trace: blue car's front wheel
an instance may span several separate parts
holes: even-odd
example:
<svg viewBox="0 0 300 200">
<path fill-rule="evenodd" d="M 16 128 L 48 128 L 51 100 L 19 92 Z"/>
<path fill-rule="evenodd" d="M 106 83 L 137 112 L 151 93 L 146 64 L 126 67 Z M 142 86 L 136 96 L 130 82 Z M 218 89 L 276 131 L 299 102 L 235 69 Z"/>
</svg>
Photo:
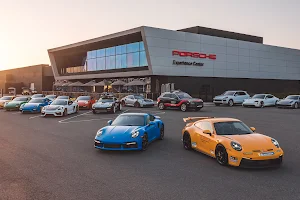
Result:
<svg viewBox="0 0 300 200">
<path fill-rule="evenodd" d="M 164 126 L 163 124 L 160 130 L 160 135 L 159 139 L 162 140 L 164 139 Z"/>
<path fill-rule="evenodd" d="M 143 136 L 142 141 L 142 149 L 143 151 L 147 150 L 149 144 L 148 141 L 148 136 L 146 132 Z"/>
</svg>

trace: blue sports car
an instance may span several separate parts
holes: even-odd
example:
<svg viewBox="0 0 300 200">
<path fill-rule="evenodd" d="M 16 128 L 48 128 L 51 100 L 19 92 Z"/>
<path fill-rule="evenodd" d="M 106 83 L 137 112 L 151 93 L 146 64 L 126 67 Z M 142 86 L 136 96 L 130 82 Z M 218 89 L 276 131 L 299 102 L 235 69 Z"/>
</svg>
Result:
<svg viewBox="0 0 300 200">
<path fill-rule="evenodd" d="M 108 121 L 108 125 L 98 130 L 95 138 L 94 143 L 95 148 L 105 150 L 146 150 L 149 144 L 153 141 L 157 139 L 162 140 L 164 137 L 164 124 L 158 116 L 154 116 L 150 114 L 142 113 L 123 113 L 117 117 L 114 121 L 110 120 Z"/>
<path fill-rule="evenodd" d="M 52 101 L 47 98 L 36 98 L 32 99 L 27 103 L 21 105 L 20 110 L 23 113 L 40 113 L 43 107 L 49 105 L 51 102 Z"/>
</svg>

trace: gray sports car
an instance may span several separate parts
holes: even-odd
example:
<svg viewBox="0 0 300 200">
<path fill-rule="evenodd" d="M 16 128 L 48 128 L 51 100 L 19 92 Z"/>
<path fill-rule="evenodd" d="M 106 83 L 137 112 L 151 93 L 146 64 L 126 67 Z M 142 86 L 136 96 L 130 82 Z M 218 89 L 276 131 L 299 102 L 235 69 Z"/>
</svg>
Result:
<svg viewBox="0 0 300 200">
<path fill-rule="evenodd" d="M 300 95 L 290 95 L 288 96 L 284 99 L 277 102 L 276 106 L 279 108 L 295 108 L 295 109 L 299 108 L 300 102 Z"/>
</svg>

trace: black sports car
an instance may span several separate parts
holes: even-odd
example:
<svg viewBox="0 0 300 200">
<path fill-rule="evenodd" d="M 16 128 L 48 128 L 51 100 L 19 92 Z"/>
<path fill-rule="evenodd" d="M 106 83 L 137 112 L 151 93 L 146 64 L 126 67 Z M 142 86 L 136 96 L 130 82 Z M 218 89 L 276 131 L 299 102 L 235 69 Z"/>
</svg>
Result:
<svg viewBox="0 0 300 200">
<path fill-rule="evenodd" d="M 115 97 L 102 97 L 95 103 L 92 106 L 93 113 L 96 114 L 102 112 L 107 112 L 114 113 L 118 110 L 120 111 L 122 108 L 122 106 L 119 100 Z"/>
</svg>

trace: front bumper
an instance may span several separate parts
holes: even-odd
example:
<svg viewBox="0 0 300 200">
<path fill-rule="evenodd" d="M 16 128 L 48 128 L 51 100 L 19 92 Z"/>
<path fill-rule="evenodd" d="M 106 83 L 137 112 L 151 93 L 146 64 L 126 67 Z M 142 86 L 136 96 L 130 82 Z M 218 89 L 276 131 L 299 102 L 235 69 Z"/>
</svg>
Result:
<svg viewBox="0 0 300 200">
<path fill-rule="evenodd" d="M 40 113 L 41 112 L 40 108 L 30 109 L 26 109 L 22 108 L 24 109 L 20 108 L 20 111 L 23 113 Z"/>
<path fill-rule="evenodd" d="M 41 112 L 42 116 L 55 116 L 55 117 L 59 116 L 63 116 L 64 111 L 62 110 L 42 110 Z"/>
<path fill-rule="evenodd" d="M 89 104 L 78 104 L 79 108 L 82 109 L 90 109 L 90 108 Z"/>
<path fill-rule="evenodd" d="M 10 111 L 18 111 L 20 107 L 19 106 L 17 107 L 6 107 L 8 106 L 4 107 L 5 110 Z"/>
<path fill-rule="evenodd" d="M 92 110 L 96 112 L 108 112 L 112 111 L 113 107 L 93 107 Z"/>
<path fill-rule="evenodd" d="M 267 153 L 272 153 L 273 151 L 273 155 L 264 156 L 260 156 L 261 152 L 254 153 L 250 154 L 245 154 L 245 152 L 238 152 L 231 150 L 227 150 L 228 156 L 228 164 L 232 166 L 235 166 L 245 168 L 262 168 L 277 167 L 281 165 L 283 158 L 284 153 L 283 153 L 282 149 L 274 149 L 274 150 Z"/>
<path fill-rule="evenodd" d="M 94 142 L 94 147 L 98 149 L 105 150 L 137 150 L 141 150 L 142 149 L 142 145 L 140 141 L 134 140 L 126 142 L 108 142 L 102 141 L 95 139 Z"/>
<path fill-rule="evenodd" d="M 198 108 L 203 108 L 203 102 L 190 102 L 188 105 L 187 103 L 188 107 L 189 108 L 195 109 Z"/>
<path fill-rule="evenodd" d="M 242 105 L 244 106 L 251 107 L 260 107 L 260 102 L 244 102 Z"/>
<path fill-rule="evenodd" d="M 293 108 L 294 106 L 294 104 L 276 104 L 276 107 L 281 108 Z"/>
<path fill-rule="evenodd" d="M 218 104 L 228 104 L 228 99 L 213 99 L 213 103 Z"/>
<path fill-rule="evenodd" d="M 141 107 L 153 107 L 154 106 L 154 102 L 144 102 L 140 103 Z"/>
</svg>

